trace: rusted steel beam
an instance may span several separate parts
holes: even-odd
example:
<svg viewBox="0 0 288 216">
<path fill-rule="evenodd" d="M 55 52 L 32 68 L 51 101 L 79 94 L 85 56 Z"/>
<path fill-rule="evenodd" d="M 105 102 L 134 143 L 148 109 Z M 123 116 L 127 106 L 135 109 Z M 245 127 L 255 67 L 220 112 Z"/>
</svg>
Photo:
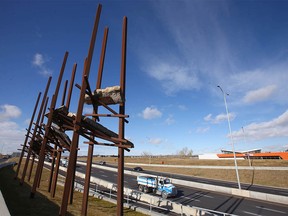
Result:
<svg viewBox="0 0 288 216">
<path fill-rule="evenodd" d="M 115 115 L 117 115 L 119 114 L 107 105 L 101 101 L 99 99 L 98 103 L 100 104 L 108 110 Z M 129 123 L 128 120 L 124 119 L 125 122 L 128 123 Z"/>
<path fill-rule="evenodd" d="M 91 171 L 92 164 L 93 158 L 94 144 L 90 144 L 88 147 L 88 154 L 86 164 L 86 168 L 85 179 L 83 195 L 82 205 L 81 214 L 82 216 L 86 216 L 87 214 L 88 200 L 90 183 Z M 96 89 L 100 89 L 101 87 L 102 79 L 104 64 L 106 49 L 108 34 L 108 28 L 105 28 L 102 44 L 99 67 L 98 70 L 98 75 L 96 85 Z M 98 107 L 97 103 L 93 105 L 93 114 L 99 113 L 98 112 Z M 99 122 L 99 118 L 96 116 L 92 118 L 94 121 L 98 120 Z M 96 138 L 93 136 L 89 137 L 93 140 Z M 89 85 L 88 79 L 86 79 L 87 85 Z"/>
<path fill-rule="evenodd" d="M 45 103 L 42 115 L 40 124 L 41 126 L 44 125 L 43 121 L 44 123 L 45 111 L 46 111 L 49 99 L 49 97 L 47 97 Z M 41 128 L 39 126 L 38 131 L 38 135 L 40 135 L 40 133 L 43 134 L 43 132 Z M 41 177 L 40 176 L 38 183 L 38 188 L 40 185 L 40 181 Z M 42 173 L 43 166 L 42 168 L 41 166 L 41 172 L 39 173 Z"/>
<path fill-rule="evenodd" d="M 126 58 L 127 36 L 127 17 L 123 17 L 122 38 L 122 42 L 121 61 L 120 82 L 120 91 L 124 98 L 123 102 L 119 105 L 119 114 L 125 115 L 125 98 L 126 76 Z M 124 149 L 120 147 L 118 147 L 118 169 L 117 190 L 117 216 L 122 216 L 123 214 L 123 201 L 124 195 L 123 197 L 124 179 Z M 119 118 L 119 139 L 124 139 L 125 130 L 125 123 L 124 118 Z"/>
<path fill-rule="evenodd" d="M 17 179 L 19 172 L 20 167 L 21 165 L 25 150 L 27 146 L 27 143 L 32 126 L 35 115 L 38 105 L 40 98 L 42 93 L 40 92 L 39 91 L 38 95 L 34 108 L 27 131 L 27 134 L 26 134 L 24 143 L 22 149 L 18 164 L 16 172 L 15 179 Z"/>
<path fill-rule="evenodd" d="M 38 127 L 43 110 L 43 109 L 47 95 L 50 85 L 52 77 L 50 76 L 46 85 L 46 88 L 43 96 L 42 101 L 38 115 L 35 125 L 32 137 L 30 142 L 30 146 L 28 150 L 27 156 L 24 167 L 21 180 L 20 179 L 20 184 L 21 186 L 24 182 L 29 161 L 32 151 L 33 144 L 35 139 L 38 128 Z"/>
<path fill-rule="evenodd" d="M 54 94 L 56 99 L 57 100 L 60 87 L 62 80 L 62 79 L 64 72 L 67 60 L 69 54 L 66 50 L 64 57 L 60 72 L 58 79 L 58 80 Z"/>
<path fill-rule="evenodd" d="M 54 199 L 56 190 L 58 176 L 60 163 L 62 151 L 62 147 L 59 146 L 58 149 L 56 156 L 57 154 L 57 156 L 55 169 L 53 177 L 51 191 L 50 190 L 51 194 L 51 198 L 52 196 Z"/>
<path fill-rule="evenodd" d="M 58 145 L 54 144 L 54 150 L 52 156 L 52 160 L 50 170 L 50 172 L 48 186 L 48 192 L 50 192 L 51 191 L 52 181 L 53 176 L 55 167 L 55 160 L 57 153 L 57 146 Z"/>
<path fill-rule="evenodd" d="M 45 154 L 45 148 L 48 142 L 48 136 L 52 122 L 53 113 L 55 108 L 58 95 L 61 83 L 65 68 L 68 56 L 68 52 L 65 52 L 65 53 L 62 65 L 58 79 L 54 95 L 52 97 L 50 108 L 48 116 L 47 124 L 45 126 L 45 131 L 44 138 L 42 143 L 41 148 L 39 155 L 39 159 L 35 176 L 31 191 L 30 197 L 33 198 L 35 194 L 36 190 L 37 183 L 40 184 L 41 174 L 42 172 L 42 168 L 44 164 Z"/>
<path fill-rule="evenodd" d="M 66 80 L 64 85 L 64 89 L 63 92 L 61 105 L 64 105 L 65 101 L 66 94 L 68 82 L 68 80 Z"/>
<path fill-rule="evenodd" d="M 85 116 L 89 116 L 98 117 L 96 116 L 101 117 L 117 117 L 120 118 L 118 117 L 123 118 L 128 118 L 129 116 L 130 115 L 115 114 L 98 114 L 92 113 L 94 114 L 85 114 Z"/>
<path fill-rule="evenodd" d="M 56 160 L 56 165 L 55 169 L 51 183 L 52 185 L 49 184 L 49 189 L 51 186 L 51 196 L 54 197 L 55 195 L 57 182 L 59 170 L 60 161 L 62 152 L 62 148 L 60 145 L 56 154 L 57 159 Z M 67 98 L 65 106 L 66 106 L 67 110 L 69 110 L 72 94 L 73 87 L 74 83 L 77 66 L 77 65 L 78 64 L 74 63 L 71 76 L 70 81 Z M 65 96 L 67 89 L 67 79 L 66 81 L 64 91 L 62 99 L 62 105 L 64 105 Z M 65 128 L 65 125 L 64 126 Z"/>
<path fill-rule="evenodd" d="M 35 154 L 33 154 L 32 157 L 32 161 L 30 167 L 30 169 L 28 175 L 28 182 L 30 182 L 32 172 L 34 163 L 35 161 Z"/>
<path fill-rule="evenodd" d="M 69 110 L 71 99 L 72 93 L 74 82 L 76 72 L 77 66 L 76 62 L 73 66 L 72 73 L 71 75 L 69 89 L 67 98 L 66 105 L 67 109 Z"/>
<path fill-rule="evenodd" d="M 45 112 L 46 111 L 49 99 L 49 97 L 46 97 L 46 99 L 43 110 L 42 115 L 40 122 L 40 127 L 38 127 L 38 134 L 42 133 L 44 131 L 41 130 L 42 126 L 46 125 L 42 122 L 44 122 Z"/>
<path fill-rule="evenodd" d="M 101 87 L 102 82 L 102 78 L 104 66 L 106 51 L 108 37 L 109 29 L 108 27 L 105 27 L 104 32 L 104 34 L 102 42 L 102 47 L 101 51 L 100 62 L 98 70 L 98 74 L 96 86 L 96 89 L 100 89 Z"/>
<path fill-rule="evenodd" d="M 99 4 L 97 10 L 91 39 L 90 44 L 87 60 L 85 62 L 84 69 L 82 77 L 82 84 L 79 98 L 77 112 L 75 122 L 70 151 L 68 167 L 67 172 L 64 189 L 62 202 L 59 214 L 63 216 L 66 215 L 69 195 L 69 193 L 72 189 L 74 176 L 75 176 L 75 169 L 77 157 L 77 151 L 79 139 L 79 135 L 77 132 L 80 128 L 79 124 L 81 121 L 83 111 L 85 94 L 86 88 L 86 83 L 84 77 L 85 76 L 89 77 L 89 75 L 94 49 L 98 28 L 100 17 L 102 6 L 103 5 Z"/>
</svg>

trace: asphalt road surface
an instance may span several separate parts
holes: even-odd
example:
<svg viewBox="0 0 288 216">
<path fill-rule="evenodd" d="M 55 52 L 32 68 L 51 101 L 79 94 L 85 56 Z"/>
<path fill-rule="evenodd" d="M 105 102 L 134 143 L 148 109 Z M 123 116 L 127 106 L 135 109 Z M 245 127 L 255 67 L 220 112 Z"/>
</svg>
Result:
<svg viewBox="0 0 288 216">
<path fill-rule="evenodd" d="M 261 201 L 240 197 L 204 190 L 188 187 L 181 185 L 176 185 L 178 192 L 178 196 L 175 198 L 170 198 L 171 201 L 183 204 L 184 205 L 194 206 L 226 213 L 238 215 L 279 216 L 288 215 L 288 206 L 272 203 Z M 93 166 L 91 173 L 92 176 L 111 182 L 117 184 L 117 173 L 100 168 L 94 168 Z M 137 184 L 135 176 L 125 174 L 124 181 L 125 187 L 137 190 Z M 81 165 L 77 167 L 77 171 L 85 173 L 85 166 Z M 194 181 L 194 179 L 191 180 L 190 178 L 182 176 L 177 176 L 183 180 Z M 280 193 L 282 190 L 280 189 L 275 189 L 276 193 Z M 222 182 L 223 185 L 228 186 L 228 183 Z M 261 190 L 266 188 L 264 187 L 259 187 Z M 284 192 L 287 196 L 287 191 L 283 190 Z M 158 173 L 153 172 L 154 175 Z M 175 176 L 173 173 L 173 179 Z"/>
</svg>

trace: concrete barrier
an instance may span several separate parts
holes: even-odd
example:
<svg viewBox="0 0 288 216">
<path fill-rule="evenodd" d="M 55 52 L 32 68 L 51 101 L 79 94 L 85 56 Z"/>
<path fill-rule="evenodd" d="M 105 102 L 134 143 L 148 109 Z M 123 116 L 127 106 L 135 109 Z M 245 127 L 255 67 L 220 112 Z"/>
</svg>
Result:
<svg viewBox="0 0 288 216">
<path fill-rule="evenodd" d="M 182 204 L 173 202 L 167 199 L 162 199 L 162 197 L 158 197 L 135 190 L 128 188 L 124 187 L 123 190 L 125 195 L 129 197 L 129 199 L 133 199 L 134 201 L 138 201 L 145 202 L 153 206 L 161 207 L 162 208 L 167 209 L 178 214 L 184 214 L 188 216 L 197 215 L 198 209 L 188 206 L 183 206 Z M 95 177 L 91 177 L 90 181 L 95 184 L 100 185 L 113 191 L 117 191 L 117 185 L 112 183 Z M 76 172 L 76 176 L 81 177 L 83 176 L 83 174 L 78 172 Z"/>
<path fill-rule="evenodd" d="M 10 216 L 10 213 L 8 209 L 4 198 L 1 191 L 0 192 L 0 215 L 3 216 Z M 0 169 L 7 166 L 15 165 L 15 162 L 7 162 L 9 163 L 4 163 L 0 164 Z"/>
<path fill-rule="evenodd" d="M 204 169 L 228 169 L 235 170 L 235 166 L 217 166 L 199 165 L 176 165 L 158 164 L 151 164 L 133 163 L 124 163 L 127 165 L 138 166 L 162 167 L 181 168 L 185 168 Z M 279 171 L 288 170 L 288 167 L 275 167 L 253 166 L 238 166 L 238 169 L 241 170 L 281 170 Z"/>
<path fill-rule="evenodd" d="M 0 190 L 0 215 L 3 216 L 10 216 L 10 213 L 8 209 L 3 196 Z"/>
</svg>

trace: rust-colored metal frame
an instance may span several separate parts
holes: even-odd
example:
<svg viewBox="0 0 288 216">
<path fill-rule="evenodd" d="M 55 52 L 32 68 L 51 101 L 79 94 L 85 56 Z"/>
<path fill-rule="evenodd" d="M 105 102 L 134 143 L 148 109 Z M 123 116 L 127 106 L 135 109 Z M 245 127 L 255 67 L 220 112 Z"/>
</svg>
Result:
<svg viewBox="0 0 288 216">
<path fill-rule="evenodd" d="M 66 105 L 64 106 L 68 81 L 65 82 L 62 103 L 64 114 L 55 110 L 58 94 L 68 55 L 66 51 L 60 72 L 55 92 L 52 97 L 51 103 L 47 117 L 47 124 L 43 124 L 44 115 L 48 100 L 47 94 L 52 77 L 49 78 L 35 125 L 33 135 L 31 132 L 32 122 L 39 102 L 40 94 L 39 94 L 28 130 L 24 143 L 16 174 L 17 178 L 19 169 L 25 151 L 27 151 L 27 143 L 30 132 L 32 134 L 23 173 L 20 183 L 23 184 L 31 154 L 33 155 L 32 163 L 30 167 L 29 180 L 30 179 L 35 157 L 39 158 L 30 196 L 32 199 L 35 194 L 37 186 L 39 187 L 45 157 L 47 153 L 47 145 L 49 148 L 49 153 L 52 157 L 52 163 L 50 173 L 48 190 L 54 198 L 59 168 L 61 155 L 63 148 L 67 148 L 70 153 L 61 206 L 59 211 L 59 215 L 66 215 L 67 211 L 69 196 L 72 204 L 77 156 L 80 135 L 89 140 L 89 142 L 83 142 L 89 144 L 88 149 L 86 173 L 82 204 L 81 215 L 87 215 L 88 198 L 94 145 L 99 145 L 116 146 L 118 150 L 117 208 L 117 216 L 123 215 L 123 207 L 124 167 L 124 150 L 128 150 L 134 145 L 130 142 L 128 146 L 125 138 L 125 122 L 128 123 L 125 112 L 126 64 L 127 30 L 127 17 L 123 17 L 122 36 L 121 63 L 120 70 L 120 93 L 124 100 L 119 105 L 119 112 L 115 111 L 105 104 L 92 97 L 92 93 L 89 82 L 89 76 L 92 59 L 100 17 L 102 6 L 103 5 L 99 4 L 97 10 L 87 58 L 85 60 L 76 116 L 71 118 L 67 116 L 70 104 L 72 91 L 77 65 L 74 65 L 71 78 Z M 92 116 L 92 121 L 99 121 L 99 117 L 119 117 L 118 130 L 118 134 L 114 133 L 113 137 L 106 134 L 88 125 L 83 119 L 83 111 L 85 94 L 89 95 L 92 101 L 93 109 L 93 113 L 85 116 Z M 105 27 L 97 79 L 96 85 L 96 89 L 100 89 L 101 87 L 106 48 L 108 33 L 108 28 Z M 52 123 L 60 123 L 61 131 L 72 130 L 73 133 L 70 147 L 51 131 Z M 98 114 L 98 106 L 101 105 L 113 114 Z M 98 137 L 113 143 L 99 143 L 94 139 Z M 36 142 L 41 148 L 35 152 L 32 147 Z M 54 149 L 49 145 L 54 143 Z M 45 109 L 43 108 L 46 100 Z"/>
</svg>

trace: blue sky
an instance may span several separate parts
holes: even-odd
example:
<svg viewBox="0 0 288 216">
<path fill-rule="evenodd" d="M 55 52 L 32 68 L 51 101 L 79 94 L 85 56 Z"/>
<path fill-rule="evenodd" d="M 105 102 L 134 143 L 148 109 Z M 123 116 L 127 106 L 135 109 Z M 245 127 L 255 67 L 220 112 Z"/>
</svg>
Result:
<svg viewBox="0 0 288 216">
<path fill-rule="evenodd" d="M 49 93 L 50 99 L 55 87 L 65 51 L 70 52 L 63 80 L 69 79 L 75 61 L 78 65 L 75 82 L 80 84 L 84 59 L 87 55 L 97 4 L 102 3 L 102 12 L 90 75 L 91 86 L 95 86 L 98 65 L 104 27 L 109 26 L 109 33 L 102 87 L 119 85 L 122 18 L 128 16 L 126 112 L 130 117 L 125 129 L 125 136 L 133 142 L 135 146 L 128 155 L 139 155 L 146 153 L 155 155 L 174 154 L 186 147 L 193 150 L 194 154 L 215 153 L 232 148 L 223 96 L 218 85 L 230 96 L 226 97 L 235 149 L 240 150 L 260 148 L 264 151 L 282 151 L 288 148 L 288 99 L 287 95 L 288 41 L 288 1 L 207 1 L 194 0 L 112 1 L 26 1 L 2 0 L 0 7 L 0 152 L 10 153 L 18 149 L 23 142 L 39 90 L 43 92 L 49 75 L 53 77 Z M 93 154 L 116 154 L 118 149 L 110 147 L 96 147 Z M 118 124 L 117 119 L 100 119 L 103 125 L 117 131 Z M 79 90 L 74 88 L 70 111 L 76 113 Z M 80 139 L 80 154 L 86 155 L 87 146 Z M 60 104 L 62 94 L 61 87 L 58 102 Z M 91 111 L 91 107 L 85 106 L 85 112 Z"/>
</svg>

